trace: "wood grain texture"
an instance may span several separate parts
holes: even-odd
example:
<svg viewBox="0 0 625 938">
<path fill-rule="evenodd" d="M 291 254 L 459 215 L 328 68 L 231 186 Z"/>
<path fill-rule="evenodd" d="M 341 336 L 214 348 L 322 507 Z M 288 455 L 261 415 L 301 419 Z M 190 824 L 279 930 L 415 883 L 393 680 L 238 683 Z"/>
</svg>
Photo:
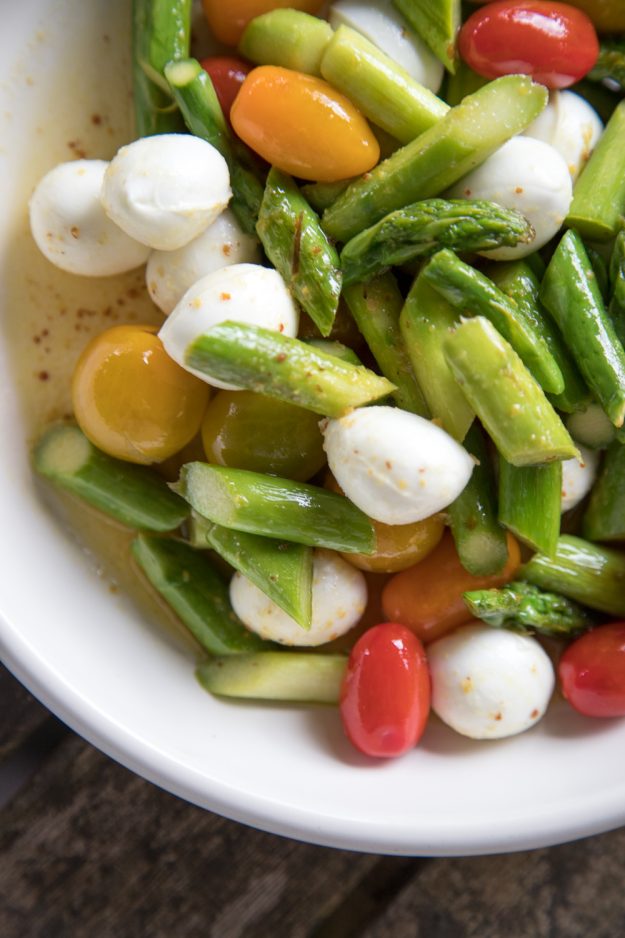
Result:
<svg viewBox="0 0 625 938">
<path fill-rule="evenodd" d="M 4 759 L 21 745 L 47 718 L 49 712 L 0 664 L 0 759 Z"/>
</svg>

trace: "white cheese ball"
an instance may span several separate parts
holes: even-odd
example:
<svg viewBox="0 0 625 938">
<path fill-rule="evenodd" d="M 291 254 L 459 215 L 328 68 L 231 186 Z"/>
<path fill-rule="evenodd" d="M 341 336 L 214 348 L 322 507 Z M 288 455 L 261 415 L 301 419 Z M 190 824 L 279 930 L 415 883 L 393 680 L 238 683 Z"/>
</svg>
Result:
<svg viewBox="0 0 625 938">
<path fill-rule="evenodd" d="M 37 186 L 30 200 L 30 224 L 34 239 L 42 253 L 56 266 L 72 274 L 95 277 L 116 275 L 138 267 L 146 262 L 150 249 L 131 238 L 109 219 L 103 209 L 99 199 L 103 179 L 108 163 L 100 160 L 78 160 L 58 165 L 44 176 Z"/>
<path fill-rule="evenodd" d="M 104 177 L 101 198 L 106 214 L 129 235 L 149 247 L 159 250 L 176 250 L 201 234 L 226 207 L 231 197 L 228 167 L 223 157 L 211 144 L 195 136 L 183 134 L 165 134 L 143 138 L 121 148 L 109 165 Z"/>
<path fill-rule="evenodd" d="M 345 25 L 359 32 L 408 72 L 411 77 L 434 92 L 438 91 L 441 85 L 445 68 L 421 38 L 412 31 L 403 17 L 393 6 L 391 0 L 340 0 L 330 7 L 328 18 L 332 27 L 336 29 L 341 25 Z"/>
<path fill-rule="evenodd" d="M 408 412 L 388 406 L 373 406 L 356 410 L 341 418 L 329 420 L 322 426 L 324 445 L 330 469 L 346 496 L 372 519 L 390 525 L 401 525 L 423 520 L 448 506 L 464 489 L 473 471 L 474 461 L 467 451 L 448 434 L 430 421 Z"/>
<path fill-rule="evenodd" d="M 572 199 L 572 180 L 565 160 L 552 146 L 529 137 L 516 136 L 507 142 L 482 164 L 457 183 L 448 193 L 450 197 L 493 201 L 506 208 L 517 210 L 531 223 L 536 235 L 531 242 L 484 252 L 484 256 L 500 260 L 520 258 L 534 252 L 546 244 L 560 229 L 568 212 Z"/>
<path fill-rule="evenodd" d="M 149 255 L 146 273 L 146 282 L 151 298 L 167 316 L 172 311 L 188 289 L 204 276 L 223 267 L 243 263 L 257 263 L 261 260 L 258 240 L 243 231 L 232 212 L 227 209 L 198 237 L 176 251 L 154 251 Z"/>
<path fill-rule="evenodd" d="M 603 131 L 603 124 L 598 114 L 590 104 L 580 96 L 570 91 L 552 91 L 548 105 L 533 123 L 525 130 L 524 135 L 540 140 L 554 147 L 561 155 L 567 164 L 571 177 L 574 182 L 589 158 Z"/>
<path fill-rule="evenodd" d="M 569 511 L 582 501 L 592 488 L 597 474 L 599 459 L 598 453 L 585 447 L 578 445 L 581 456 L 580 460 L 573 458 L 562 462 L 562 493 L 561 508 L 562 512 Z"/>
<path fill-rule="evenodd" d="M 230 582 L 230 598 L 234 610 L 244 624 L 263 638 L 287 645 L 306 646 L 316 646 L 329 642 L 345 633 L 356 624 L 364 612 L 367 601 L 367 587 L 364 575 L 332 551 L 319 549 L 313 554 L 312 621 L 311 629 L 306 631 L 247 578 L 237 571 Z"/>
<path fill-rule="evenodd" d="M 233 321 L 262 327 L 292 337 L 296 336 L 299 322 L 299 312 L 282 278 L 275 270 L 252 264 L 236 264 L 213 272 L 197 281 L 184 295 L 161 328 L 159 335 L 168 354 L 181 366 L 213 386 L 228 390 L 239 390 L 238 386 L 224 382 L 189 367 L 184 360 L 188 346 L 212 327 L 224 321 Z"/>
<path fill-rule="evenodd" d="M 462 735 L 477 739 L 497 739 L 521 733 L 537 722 L 546 712 L 555 684 L 554 672 L 550 659 L 538 642 L 530 637 L 476 623 L 467 625 L 429 645 L 427 651 L 432 683 L 432 709 L 445 723 Z"/>
</svg>

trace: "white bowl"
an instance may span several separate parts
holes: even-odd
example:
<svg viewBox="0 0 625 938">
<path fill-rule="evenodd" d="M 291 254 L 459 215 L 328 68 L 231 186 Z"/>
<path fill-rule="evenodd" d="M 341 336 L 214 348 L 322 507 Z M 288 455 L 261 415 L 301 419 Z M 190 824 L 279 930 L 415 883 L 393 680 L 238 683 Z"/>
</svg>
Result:
<svg viewBox="0 0 625 938">
<path fill-rule="evenodd" d="M 0 36 L 0 197 L 1 296 L 0 499 L 0 637 L 7 665 L 55 713 L 102 750 L 155 783 L 199 805 L 254 826 L 307 841 L 351 849 L 414 855 L 460 855 L 518 850 L 552 844 L 614 828 L 625 821 L 625 722 L 584 720 L 558 700 L 538 727 L 519 737 L 496 743 L 475 743 L 457 736 L 433 720 L 419 748 L 396 762 L 372 762 L 354 752 L 344 738 L 337 713 L 332 709 L 259 706 L 222 702 L 207 695 L 194 680 L 194 654 L 156 621 L 150 609 L 110 589 L 110 572 L 100 571 L 92 554 L 80 547 L 29 470 L 28 443 L 33 431 L 65 405 L 66 389 L 54 384 L 54 361 L 44 349 L 63 316 L 72 316 L 83 330 L 107 304 L 107 286 L 56 273 L 32 248 L 24 208 L 33 185 L 48 168 L 85 148 L 90 156 L 108 157 L 129 134 L 129 2 L 122 0 L 33 0 L 27 4 L 6 4 Z M 85 538 L 93 546 L 108 528 L 92 524 Z M 82 330 L 69 343 L 73 355 L 87 337 Z M 37 383 L 32 374 L 49 367 L 52 380 Z M 18 377 L 15 360 L 27 360 Z M 112 575 L 124 580 L 123 563 Z M 123 284 L 132 289 L 132 274 Z"/>
</svg>

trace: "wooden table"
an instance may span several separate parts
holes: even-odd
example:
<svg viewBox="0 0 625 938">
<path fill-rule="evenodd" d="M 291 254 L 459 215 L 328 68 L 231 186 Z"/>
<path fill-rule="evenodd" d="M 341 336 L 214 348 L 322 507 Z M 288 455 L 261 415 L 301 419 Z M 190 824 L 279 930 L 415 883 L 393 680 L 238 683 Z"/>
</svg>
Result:
<svg viewBox="0 0 625 938">
<path fill-rule="evenodd" d="M 97 751 L 53 717 L 5 671 L 0 671 L 0 794 L 4 796 L 0 824 L 1 873 L 0 938 L 250 938 L 482 938 L 621 938 L 625 933 L 625 829 L 567 845 L 518 854 L 480 858 L 440 859 L 387 857 L 316 847 L 256 831 L 196 808 L 146 782 Z"/>
</svg>

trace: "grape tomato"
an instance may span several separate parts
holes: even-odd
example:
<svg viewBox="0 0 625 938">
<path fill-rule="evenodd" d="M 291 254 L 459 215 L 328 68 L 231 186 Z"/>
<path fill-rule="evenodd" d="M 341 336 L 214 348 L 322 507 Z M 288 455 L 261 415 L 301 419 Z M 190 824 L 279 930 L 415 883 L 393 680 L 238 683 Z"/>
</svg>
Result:
<svg viewBox="0 0 625 938">
<path fill-rule="evenodd" d="M 252 68 L 250 64 L 242 59 L 231 56 L 212 56 L 201 60 L 200 64 L 210 77 L 224 115 L 229 119 L 232 105 L 245 79 Z"/>
<path fill-rule="evenodd" d="M 563 695 L 577 711 L 587 716 L 598 717 L 612 717 L 625 716 L 625 621 L 600 626 L 583 635 L 566 648 L 560 660 L 558 670 Z"/>
</svg>

